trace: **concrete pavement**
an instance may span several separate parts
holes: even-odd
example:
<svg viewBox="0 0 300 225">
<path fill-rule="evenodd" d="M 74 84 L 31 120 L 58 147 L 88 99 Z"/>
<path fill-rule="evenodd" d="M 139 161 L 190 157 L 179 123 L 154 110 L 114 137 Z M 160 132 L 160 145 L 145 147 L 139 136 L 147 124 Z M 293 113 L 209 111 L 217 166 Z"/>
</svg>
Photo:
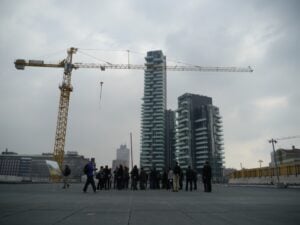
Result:
<svg viewBox="0 0 300 225">
<path fill-rule="evenodd" d="M 213 185 L 213 193 L 205 193 L 202 188 L 195 192 L 189 192 L 181 191 L 177 193 L 164 190 L 130 191 L 121 190 L 101 191 L 94 194 L 90 186 L 86 194 L 82 193 L 83 184 L 71 184 L 70 189 L 62 189 L 62 184 L 0 184 L 0 225 L 24 224 L 55 225 L 99 224 L 108 225 L 165 225 L 169 224 L 174 225 L 192 225 L 245 224 L 254 225 L 258 224 L 265 225 L 293 224 L 298 225 L 300 220 L 300 189 L 285 189 L 249 187 L 234 187 L 222 185 Z"/>
</svg>

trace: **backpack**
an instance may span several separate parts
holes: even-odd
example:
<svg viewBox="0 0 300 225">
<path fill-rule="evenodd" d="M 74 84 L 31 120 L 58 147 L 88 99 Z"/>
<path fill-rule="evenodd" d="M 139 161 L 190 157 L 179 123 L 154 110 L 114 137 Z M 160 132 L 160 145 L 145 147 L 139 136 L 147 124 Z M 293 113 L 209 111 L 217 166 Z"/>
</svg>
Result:
<svg viewBox="0 0 300 225">
<path fill-rule="evenodd" d="M 65 176 L 69 176 L 71 173 L 71 171 L 69 167 L 66 167 L 64 173 Z"/>
<path fill-rule="evenodd" d="M 84 167 L 83 172 L 85 174 L 89 173 L 88 172 L 88 165 L 87 163 Z"/>
</svg>

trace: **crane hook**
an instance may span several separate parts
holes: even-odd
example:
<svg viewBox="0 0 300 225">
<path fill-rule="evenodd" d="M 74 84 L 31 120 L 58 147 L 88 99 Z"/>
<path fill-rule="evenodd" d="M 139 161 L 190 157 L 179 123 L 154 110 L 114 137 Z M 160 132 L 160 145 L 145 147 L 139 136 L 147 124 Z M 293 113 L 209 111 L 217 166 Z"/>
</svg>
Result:
<svg viewBox="0 0 300 225">
<path fill-rule="evenodd" d="M 101 102 L 102 92 L 102 86 L 104 82 L 102 80 L 100 83 L 100 100 Z"/>
</svg>

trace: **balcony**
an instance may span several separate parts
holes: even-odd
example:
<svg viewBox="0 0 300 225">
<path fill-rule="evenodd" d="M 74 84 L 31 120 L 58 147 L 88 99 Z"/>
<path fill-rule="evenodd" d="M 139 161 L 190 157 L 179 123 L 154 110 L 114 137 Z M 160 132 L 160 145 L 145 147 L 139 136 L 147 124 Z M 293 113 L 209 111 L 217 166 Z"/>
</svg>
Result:
<svg viewBox="0 0 300 225">
<path fill-rule="evenodd" d="M 196 150 L 200 150 L 208 149 L 208 146 L 206 145 L 202 146 L 196 146 Z M 205 151 L 203 151 L 203 152 L 204 152 Z M 201 152 L 202 152 L 202 151 L 201 151 Z"/>
<path fill-rule="evenodd" d="M 196 145 L 207 145 L 208 143 L 208 141 L 199 141 L 201 142 L 196 142 Z"/>
<path fill-rule="evenodd" d="M 206 140 L 206 144 L 208 140 L 208 137 L 206 136 L 202 136 L 200 137 L 196 137 L 196 141 Z"/>
<path fill-rule="evenodd" d="M 195 120 L 195 123 L 202 122 L 206 121 L 208 119 L 204 118 L 200 118 L 200 119 Z"/>
<path fill-rule="evenodd" d="M 199 131 L 203 131 L 207 130 L 207 127 L 202 127 L 194 129 L 197 131 L 195 132 Z"/>
<path fill-rule="evenodd" d="M 197 150 L 196 155 L 206 155 L 210 152 L 206 151 L 198 151 Z"/>
</svg>

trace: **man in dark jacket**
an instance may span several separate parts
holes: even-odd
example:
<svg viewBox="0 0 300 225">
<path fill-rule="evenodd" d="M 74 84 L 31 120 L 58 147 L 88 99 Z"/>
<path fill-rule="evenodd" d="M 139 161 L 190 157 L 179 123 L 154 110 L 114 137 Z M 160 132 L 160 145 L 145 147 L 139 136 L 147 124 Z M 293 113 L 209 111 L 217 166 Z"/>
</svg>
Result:
<svg viewBox="0 0 300 225">
<path fill-rule="evenodd" d="M 86 182 L 83 189 L 83 192 L 86 193 L 89 183 L 90 185 L 91 183 L 94 193 L 96 193 L 96 187 L 94 179 L 94 171 L 96 170 L 95 166 L 95 162 L 93 157 L 85 167 L 86 169 L 85 168 L 86 175 L 87 177 Z"/>
<path fill-rule="evenodd" d="M 120 190 L 124 188 L 124 174 L 123 165 L 122 167 L 121 163 L 116 173 L 117 179 L 117 189 Z"/>
<path fill-rule="evenodd" d="M 179 188 L 179 182 L 181 170 L 180 165 L 179 167 L 178 163 L 177 161 L 173 171 L 173 190 L 174 192 L 178 192 Z"/>
<path fill-rule="evenodd" d="M 192 169 L 193 174 L 193 178 L 194 190 L 197 190 L 197 172 L 195 168 L 193 171 Z"/>
<path fill-rule="evenodd" d="M 139 177 L 139 172 L 137 166 L 135 165 L 132 170 L 131 173 L 131 177 L 132 185 L 131 189 L 132 187 L 132 190 L 137 190 L 137 185 Z"/>
<path fill-rule="evenodd" d="M 147 175 L 146 171 L 143 169 L 143 166 L 140 171 L 140 176 L 139 174 L 140 182 L 140 188 L 141 190 L 145 190 L 146 189 Z"/>
<path fill-rule="evenodd" d="M 211 184 L 211 166 L 210 166 L 208 161 L 206 161 L 203 167 L 202 174 L 202 178 L 204 186 L 204 191 L 206 192 L 210 192 L 212 191 Z"/>
<path fill-rule="evenodd" d="M 190 185 L 190 191 L 192 191 L 192 186 L 193 176 L 193 172 L 190 166 L 188 166 L 188 169 L 186 171 L 186 191 L 188 191 L 188 185 Z"/>
</svg>

